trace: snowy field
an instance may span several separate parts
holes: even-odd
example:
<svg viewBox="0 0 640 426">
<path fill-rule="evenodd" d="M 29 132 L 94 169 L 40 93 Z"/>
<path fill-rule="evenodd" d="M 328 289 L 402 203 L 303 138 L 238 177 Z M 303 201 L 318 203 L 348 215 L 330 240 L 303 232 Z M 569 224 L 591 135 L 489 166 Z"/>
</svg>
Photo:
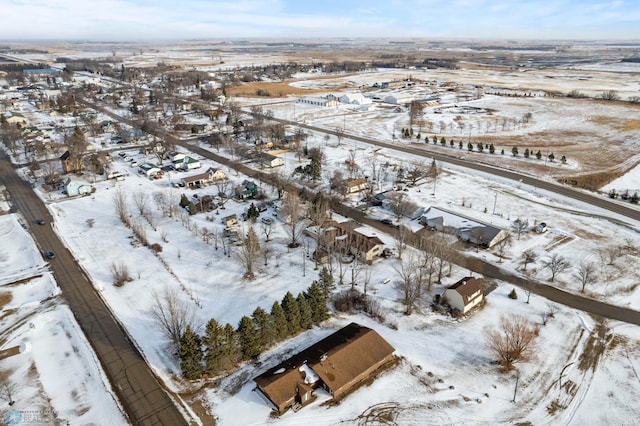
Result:
<svg viewBox="0 0 640 426">
<path fill-rule="evenodd" d="M 286 413 L 279 422 L 286 425 L 315 420 L 322 425 L 356 421 L 376 403 L 398 414 L 398 422 L 409 424 L 451 422 L 486 421 L 493 418 L 505 423 L 526 419 L 536 424 L 590 417 L 588 401 L 594 397 L 591 382 L 594 376 L 615 395 L 626 380 L 624 372 L 634 365 L 624 354 L 637 352 L 637 328 L 605 322 L 602 326 L 628 344 L 622 352 L 620 344 L 605 352 L 598 365 L 612 371 L 609 377 L 573 366 L 563 373 L 576 384 L 579 395 L 564 392 L 548 393 L 562 368 L 593 349 L 587 343 L 596 324 L 588 315 L 563 308 L 541 331 L 541 344 L 545 352 L 534 363 L 522 365 L 518 406 L 511 403 L 514 377 L 498 373 L 482 340 L 482 330 L 507 313 L 523 313 L 538 323 L 547 308 L 546 301 L 533 295 L 528 305 L 522 291 L 517 301 L 506 298 L 512 287 L 507 283 L 497 283 L 499 288 L 488 296 L 486 307 L 461 323 L 429 312 L 427 299 L 417 314 L 405 318 L 394 283 L 398 278 L 390 258 L 373 264 L 370 292 L 383 305 L 387 323 L 380 325 L 363 316 L 338 316 L 319 329 L 314 329 L 261 356 L 261 367 L 246 365 L 222 381 L 220 388 L 207 390 L 204 403 L 222 424 L 248 424 L 266 422 L 270 410 L 252 391 L 252 378 L 287 354 L 329 334 L 334 329 L 354 320 L 377 329 L 397 350 L 403 361 L 395 369 L 335 407 L 328 408 L 316 403 L 297 413 Z M 177 181 L 181 174 L 176 172 L 153 182 L 132 172 L 123 182 L 95 182 L 97 192 L 88 197 L 55 200 L 51 205 L 58 229 L 158 374 L 176 391 L 184 390 L 175 358 L 169 353 L 167 342 L 149 316 L 153 293 L 173 289 L 196 307 L 202 323 L 212 317 L 234 325 L 258 306 L 267 309 L 288 290 L 295 294 L 307 288 L 317 273 L 301 249 L 287 250 L 287 237 L 278 218 L 266 267 L 261 260 L 254 281 L 243 281 L 241 267 L 232 250 L 230 257 L 194 235 L 194 229 L 222 229 L 221 217 L 231 214 L 241 215 L 249 203 L 230 200 L 225 209 L 184 219 L 163 217 L 153 201 L 153 193 L 169 193 L 176 202 L 182 192 L 190 196 L 216 193 L 215 185 L 195 191 L 169 187 L 170 181 Z M 607 214 L 516 183 L 498 181 L 488 176 L 470 176 L 468 172 L 443 166 L 443 174 L 438 178 L 435 197 L 431 182 L 409 189 L 408 196 L 422 206 L 436 205 L 507 228 L 518 217 L 534 222 L 546 221 L 550 228 L 545 234 L 525 233 L 515 241 L 501 267 L 517 269 L 521 251 L 532 247 L 543 259 L 555 252 L 564 255 L 575 265 L 587 258 L 597 262 L 597 248 L 629 238 L 637 242 L 637 224 L 620 225 Z M 618 260 L 615 267 L 603 266 L 602 272 L 612 276 L 606 281 L 588 287 L 585 294 L 637 309 L 640 304 L 636 273 L 637 257 L 630 255 Z M 139 217 L 150 242 L 163 245 L 158 255 L 136 243 L 130 231 L 118 219 L 113 199 L 116 189 L 126 194 L 130 213 L 138 219 L 134 197 L 140 193 L 146 194 L 156 229 Z M 132 273 L 133 281 L 120 288 L 113 287 L 110 264 L 123 261 Z M 375 155 L 396 164 L 412 161 L 409 156 L 398 156 L 357 143 L 359 159 Z M 340 147 L 328 148 L 327 168 L 337 167 L 347 156 L 351 142 L 345 141 Z M 567 272 L 556 277 L 556 286 L 579 293 L 579 283 Z M 539 265 L 528 265 L 529 275 L 546 282 L 550 274 Z M 451 284 L 469 272 L 454 268 L 453 274 L 445 279 L 442 286 Z M 300 164 L 294 153 L 286 154 L 285 169 L 290 171 Z M 565 407 L 551 414 L 545 408 L 556 399 Z M 370 208 L 370 215 L 381 218 L 392 214 L 380 208 Z M 494 253 L 488 251 L 477 254 L 499 263 L 499 259 Z M 618 419 L 623 420 L 633 409 L 625 403 Z M 236 185 L 246 178 L 225 170 Z M 326 144 L 320 137 L 309 139 L 309 146 Z M 640 391 L 632 382 L 625 385 L 634 396 Z M 126 162 L 115 160 L 114 169 L 126 170 Z M 393 178 L 390 171 L 380 185 L 392 185 Z M 391 237 L 380 236 L 390 248 L 395 245 Z M 273 207 L 262 214 L 275 219 Z M 419 229 L 417 222 L 406 222 L 413 229 Z M 130 151 L 140 162 L 146 158 Z M 247 223 L 241 222 L 239 230 L 246 229 Z M 265 187 L 269 198 L 276 195 Z M 95 219 L 92 227 L 87 224 L 87 219 Z M 203 168 L 216 164 L 205 162 Z"/>
<path fill-rule="evenodd" d="M 3 421 L 18 420 L 18 423 L 73 424 L 104 424 L 105 419 L 109 419 L 109 424 L 118 425 L 126 424 L 126 420 L 94 353 L 68 307 L 61 298 L 59 289 L 30 236 L 21 225 L 16 214 L 0 216 L 1 243 L 0 270 L 0 351 L 6 351 L 7 357 L 0 356 L 0 408 Z M 9 406 L 8 389 L 14 403 Z"/>
<path fill-rule="evenodd" d="M 507 298 L 513 286 L 499 281 L 483 308 L 461 321 L 430 312 L 428 296 L 411 317 L 404 316 L 393 258 L 377 260 L 372 267 L 370 294 L 382 305 L 385 321 L 379 324 L 366 316 L 338 314 L 318 328 L 306 332 L 262 354 L 257 363 L 246 364 L 202 392 L 202 403 L 222 425 L 271 424 L 378 424 L 390 418 L 398 424 L 511 424 L 521 422 L 536 424 L 631 424 L 640 414 L 635 403 L 640 395 L 640 332 L 638 327 L 591 317 L 584 313 L 562 307 L 540 331 L 538 356 L 533 362 L 517 366 L 520 374 L 516 402 L 512 402 L 516 373 L 500 374 L 483 342 L 483 329 L 496 325 L 503 314 L 522 313 L 539 325 L 549 308 L 547 301 L 534 295 L 528 304 L 522 290 L 517 301 Z M 170 187 L 182 174 L 173 171 L 160 180 L 149 181 L 114 154 L 113 170 L 127 172 L 124 182 L 97 181 L 95 195 L 67 200 L 59 193 L 43 194 L 55 219 L 55 227 L 156 372 L 174 392 L 191 391 L 193 386 L 179 379 L 180 369 L 167 341 L 151 318 L 152 295 L 170 289 L 196 308 L 201 323 L 213 317 L 219 322 L 235 325 L 259 305 L 267 310 L 288 291 L 297 294 L 318 277 L 304 249 L 286 249 L 287 235 L 277 214 L 278 202 L 261 215 L 275 219 L 268 259 L 259 259 L 255 280 L 245 281 L 233 245 L 229 254 L 200 239 L 198 229 L 223 230 L 222 216 L 244 213 L 250 203 L 229 201 L 224 210 L 190 216 L 163 217 L 153 197 L 161 192 L 177 203 L 181 194 L 216 194 L 215 185 L 194 191 Z M 609 264 L 604 249 L 624 244 L 637 249 L 640 245 L 639 224 L 598 209 L 561 198 L 538 189 L 440 164 L 442 172 L 435 184 L 429 180 L 407 191 L 408 198 L 425 208 L 434 205 L 509 229 L 516 218 L 549 225 L 546 233 L 527 232 L 514 241 L 503 260 L 492 250 L 476 254 L 509 270 L 519 271 L 522 251 L 533 249 L 540 259 L 526 269 L 527 275 L 546 283 L 550 277 L 540 263 L 554 254 L 565 256 L 574 268 L 557 276 L 554 285 L 571 292 L 582 293 L 574 271 L 583 261 L 596 265 L 599 279 L 585 288 L 585 295 L 618 305 L 640 310 L 639 261 L 637 251 L 627 250 Z M 321 405 L 326 396 L 298 412 L 271 419 L 269 407 L 253 392 L 253 378 L 297 350 L 302 349 L 353 320 L 375 329 L 396 348 L 399 364 L 335 406 Z M 464 104 L 480 108 L 498 108 L 493 117 L 467 115 L 461 110 L 426 110 L 424 134 L 442 133 L 457 140 L 496 133 L 502 138 L 519 138 L 527 135 L 587 130 L 584 142 L 597 143 L 591 135 L 603 131 L 602 122 L 616 116 L 622 121 L 605 125 L 604 135 L 635 155 L 640 141 L 636 131 L 618 132 L 616 126 L 635 119 L 635 111 L 610 105 L 578 109 L 565 99 L 541 98 L 534 104 L 533 121 L 525 125 L 501 124 L 531 111 L 532 104 L 499 96 L 490 95 Z M 270 100 L 238 99 L 243 106 L 260 103 L 279 117 L 332 129 L 345 127 L 347 131 L 390 142 L 407 125 L 407 115 L 377 104 L 365 109 L 354 106 L 320 109 L 283 99 Z M 335 137 L 326 140 L 322 134 L 312 134 L 307 145 L 325 150 L 324 176 L 330 175 L 352 157 L 366 176 L 371 157 L 388 164 L 378 187 L 382 191 L 394 186 L 394 167 L 421 161 L 411 156 L 382 150 L 345 138 L 339 144 Z M 66 333 L 78 365 L 95 365 L 76 325 L 58 325 L 70 318 L 63 305 L 38 313 L 46 327 L 24 324 L 10 333 Z M 55 409 L 88 423 L 104 414 L 95 409 L 73 411 L 93 400 L 111 413 L 120 413 L 107 390 L 90 395 L 72 407 L 64 392 L 51 399 Z M 150 242 L 163 247 L 157 254 L 141 245 L 117 216 L 114 200 L 116 190 L 125 194 L 129 213 L 140 224 Z M 31 276 L 44 266 L 38 252 L 27 254 L 34 262 L 26 262 L 8 250 L 0 255 L 17 262 L 9 277 Z M 587 160 L 567 154 L 568 164 L 544 163 L 542 176 L 550 177 L 590 166 Z M 114 287 L 110 267 L 117 263 L 126 265 L 134 279 L 122 287 Z M 48 280 L 37 297 L 14 295 L 12 299 L 36 305 L 57 291 Z M 342 88 L 392 78 L 375 74 L 333 83 Z M 436 293 L 470 273 L 456 268 L 431 292 Z M 286 153 L 283 174 L 288 177 L 295 167 L 306 163 L 294 153 Z M 638 168 L 610 185 L 637 187 Z M 525 159 L 512 157 L 494 155 L 502 166 L 518 169 Z M 154 223 L 141 218 L 135 198 L 145 199 Z M 392 217 L 392 213 L 381 208 L 368 208 L 371 218 Z M 538 80 L 563 86 L 569 78 L 549 78 L 539 71 Z M 489 155 L 439 147 L 470 159 Z M 515 87 L 528 79 L 513 71 L 508 82 Z M 12 235 L 22 229 L 0 224 L 1 235 Z M 155 158 L 128 151 L 139 163 Z M 300 77 L 299 86 L 314 87 L 318 82 Z M 225 169 L 235 185 L 246 178 Z M 380 234 L 387 247 L 394 247 L 394 239 Z M 20 345 L 21 339 L 14 337 L 2 346 Z M 637 91 L 637 83 L 630 80 L 624 90 Z M 33 344 L 20 355 L 35 357 Z M 358 206 L 361 195 L 353 195 L 348 202 Z M 249 223 L 241 222 L 236 229 L 244 234 Z M 413 230 L 420 229 L 419 223 L 403 220 Z M 94 371 L 86 380 L 98 380 L 102 373 Z M 545 151 L 548 142 L 530 145 Z M 269 198 L 276 198 L 271 188 L 263 187 Z M 104 389 L 103 379 L 91 389 Z M 201 171 L 216 164 L 205 161 Z M 591 80 L 592 87 L 609 87 Z M 450 97 L 444 100 L 453 105 L 458 101 Z M 478 74 L 469 71 L 469 80 Z"/>
</svg>

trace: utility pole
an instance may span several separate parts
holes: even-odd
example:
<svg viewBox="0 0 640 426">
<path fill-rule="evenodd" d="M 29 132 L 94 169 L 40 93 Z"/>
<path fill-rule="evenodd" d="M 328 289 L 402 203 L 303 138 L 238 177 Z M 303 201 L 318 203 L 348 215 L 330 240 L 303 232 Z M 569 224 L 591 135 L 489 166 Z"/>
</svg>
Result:
<svg viewBox="0 0 640 426">
<path fill-rule="evenodd" d="M 514 404 L 516 401 L 516 397 L 518 385 L 519 379 L 519 375 L 520 375 L 518 370 L 516 370 L 516 380 L 515 384 L 514 393 L 512 401 Z"/>
<path fill-rule="evenodd" d="M 493 213 L 491 213 L 495 215 L 497 200 L 497 193 L 496 191 L 494 198 Z"/>
</svg>

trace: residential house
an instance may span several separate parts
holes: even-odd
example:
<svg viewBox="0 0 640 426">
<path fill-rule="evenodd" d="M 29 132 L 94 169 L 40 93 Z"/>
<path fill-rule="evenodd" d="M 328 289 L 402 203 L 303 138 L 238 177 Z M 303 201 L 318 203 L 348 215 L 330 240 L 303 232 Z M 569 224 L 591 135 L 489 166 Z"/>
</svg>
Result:
<svg viewBox="0 0 640 426">
<path fill-rule="evenodd" d="M 490 248 L 506 238 L 508 234 L 506 230 L 492 224 L 486 223 L 477 219 L 473 219 L 458 213 L 441 208 L 430 206 L 424 213 L 420 219 L 421 224 L 432 229 L 458 236 L 461 240 L 469 242 L 483 247 Z"/>
<path fill-rule="evenodd" d="M 203 173 L 195 175 L 184 177 L 181 180 L 184 185 L 189 188 L 194 188 L 208 184 L 214 182 L 226 179 L 225 173 L 219 168 L 210 168 Z"/>
<path fill-rule="evenodd" d="M 64 183 L 66 194 L 69 196 L 87 195 L 93 192 L 94 190 L 93 186 L 87 182 L 83 180 L 72 177 L 68 177 Z"/>
<path fill-rule="evenodd" d="M 297 408 L 311 402 L 314 392 L 321 389 L 327 392 L 336 400 L 344 397 L 364 381 L 374 376 L 376 372 L 394 359 L 394 348 L 374 330 L 355 323 L 351 323 L 327 337 L 268 370 L 254 379 L 256 386 L 255 391 L 264 396 L 276 412 L 283 413 L 290 407 Z"/>
<path fill-rule="evenodd" d="M 200 168 L 201 164 L 199 160 L 189 156 L 185 156 L 184 158 L 173 161 L 173 165 L 176 170 L 192 170 Z"/>
<path fill-rule="evenodd" d="M 156 165 L 152 163 L 143 163 L 138 166 L 140 174 L 145 174 L 146 176 L 151 178 L 160 173 L 162 173 L 162 170 Z"/>
<path fill-rule="evenodd" d="M 234 225 L 238 224 L 238 220 L 236 215 L 234 214 L 227 216 L 222 218 L 222 223 L 228 228 Z"/>
<path fill-rule="evenodd" d="M 350 194 L 359 192 L 367 190 L 369 187 L 367 180 L 363 178 L 359 178 L 355 179 L 350 179 L 345 182 L 345 193 Z"/>
<path fill-rule="evenodd" d="M 259 190 L 258 186 L 252 181 L 244 180 L 240 186 L 235 189 L 235 196 L 241 200 L 252 199 L 258 194 Z"/>
<path fill-rule="evenodd" d="M 183 153 L 182 153 L 175 151 L 169 151 L 164 157 L 172 162 L 175 162 L 181 160 L 182 160 L 187 156 Z"/>
<path fill-rule="evenodd" d="M 381 255 L 385 245 L 373 231 L 370 232 L 355 221 L 347 221 L 343 222 L 331 221 L 324 228 L 310 227 L 305 229 L 305 233 L 315 238 L 318 232 L 321 233 L 319 240 L 320 249 L 318 256 L 322 256 L 321 252 L 339 252 L 356 256 L 360 261 L 370 264 L 373 260 Z"/>
<path fill-rule="evenodd" d="M 444 295 L 444 300 L 452 307 L 465 314 L 481 303 L 484 298 L 484 292 L 481 284 L 475 277 L 465 277 L 456 283 L 448 287 L 447 288 Z"/>
<path fill-rule="evenodd" d="M 9 124 L 13 125 L 17 125 L 21 127 L 24 127 L 28 122 L 26 118 L 22 115 L 21 114 L 13 113 L 11 115 L 7 116 L 8 114 L 9 113 L 5 114 L 5 121 Z"/>
<path fill-rule="evenodd" d="M 272 168 L 278 167 L 284 165 L 284 160 L 283 158 L 264 152 L 258 151 L 251 154 L 254 161 L 259 163 L 261 167 Z"/>
</svg>

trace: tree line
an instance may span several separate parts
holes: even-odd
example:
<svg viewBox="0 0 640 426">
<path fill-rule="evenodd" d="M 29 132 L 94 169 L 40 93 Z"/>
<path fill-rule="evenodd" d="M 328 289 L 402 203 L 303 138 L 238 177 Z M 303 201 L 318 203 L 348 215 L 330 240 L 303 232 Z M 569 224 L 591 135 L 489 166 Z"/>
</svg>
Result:
<svg viewBox="0 0 640 426">
<path fill-rule="evenodd" d="M 235 329 L 229 322 L 223 326 L 213 317 L 207 322 L 203 336 L 198 333 L 188 324 L 179 341 L 179 351 L 180 365 L 184 378 L 195 379 L 205 376 L 215 376 L 234 367 L 239 362 L 257 358 L 262 352 L 275 344 L 312 327 L 329 317 L 327 302 L 329 295 L 333 288 L 333 278 L 324 267 L 318 280 L 314 282 L 304 291 L 295 296 L 289 290 L 280 302 L 274 301 L 270 313 L 258 306 L 250 316 L 243 316 Z"/>
</svg>

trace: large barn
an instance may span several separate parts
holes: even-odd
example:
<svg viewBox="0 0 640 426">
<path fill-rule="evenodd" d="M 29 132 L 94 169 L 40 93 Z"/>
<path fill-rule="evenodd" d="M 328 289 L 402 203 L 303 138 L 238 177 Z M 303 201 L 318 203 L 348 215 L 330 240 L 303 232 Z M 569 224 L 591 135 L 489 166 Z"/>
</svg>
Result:
<svg viewBox="0 0 640 426">
<path fill-rule="evenodd" d="M 363 381 L 393 359 L 394 348 L 374 330 L 352 322 L 345 327 L 270 369 L 254 379 L 256 383 L 256 391 L 260 393 L 272 404 L 275 411 L 282 413 L 291 407 L 301 406 L 311 401 L 314 389 L 323 388 L 335 399 L 341 398 Z"/>
</svg>

